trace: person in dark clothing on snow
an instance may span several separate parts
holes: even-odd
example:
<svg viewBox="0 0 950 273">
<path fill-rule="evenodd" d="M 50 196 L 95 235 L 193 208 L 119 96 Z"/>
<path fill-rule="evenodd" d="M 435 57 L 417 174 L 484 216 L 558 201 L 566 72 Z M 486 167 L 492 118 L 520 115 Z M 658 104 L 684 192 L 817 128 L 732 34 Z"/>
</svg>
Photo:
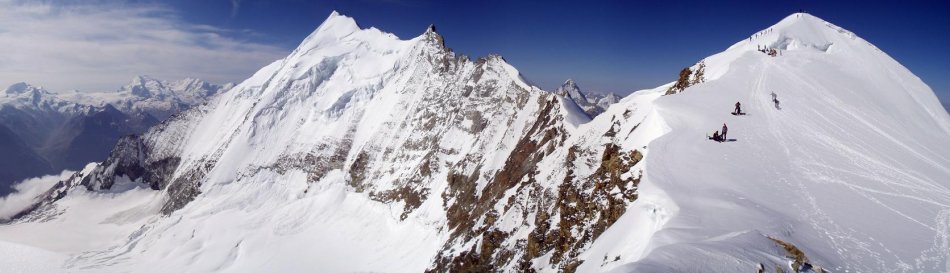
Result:
<svg viewBox="0 0 950 273">
<path fill-rule="evenodd" d="M 774 93 L 774 90 L 771 94 L 772 98 L 773 101 L 776 109 L 781 109 L 779 105 L 779 100 L 777 98 L 777 94 Z"/>
<path fill-rule="evenodd" d="M 728 128 L 724 122 L 722 129 L 721 140 L 722 141 L 726 141 L 727 139 L 727 132 Z"/>
<path fill-rule="evenodd" d="M 722 139 L 720 135 L 719 136 L 719 131 L 715 131 L 711 137 L 706 136 L 710 139 L 718 142 L 722 142 Z"/>
<path fill-rule="evenodd" d="M 741 110 L 741 106 L 740 102 L 736 102 L 734 112 L 731 114 L 736 115 L 741 115 L 743 114 Z"/>
</svg>

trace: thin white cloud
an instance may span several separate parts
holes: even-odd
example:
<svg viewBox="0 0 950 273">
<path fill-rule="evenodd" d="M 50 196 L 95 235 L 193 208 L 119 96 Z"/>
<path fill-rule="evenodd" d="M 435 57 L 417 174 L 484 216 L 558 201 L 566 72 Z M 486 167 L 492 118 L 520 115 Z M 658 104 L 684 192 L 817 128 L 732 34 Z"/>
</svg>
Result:
<svg viewBox="0 0 950 273">
<path fill-rule="evenodd" d="M 0 220 L 7 220 L 11 217 L 37 202 L 37 198 L 46 191 L 52 188 L 52 186 L 59 182 L 67 179 L 75 172 L 66 170 L 58 175 L 50 175 L 39 177 L 26 179 L 12 186 L 16 191 L 4 197 L 0 197 Z"/>
<path fill-rule="evenodd" d="M 89 3 L 65 3 L 56 1 L 28 2 L 0 0 L 0 89 L 12 83 L 23 81 L 43 86 L 54 91 L 77 89 L 87 91 L 104 91 L 116 89 L 136 75 L 148 75 L 165 79 L 196 77 L 215 82 L 239 82 L 263 66 L 286 55 L 289 50 L 272 45 L 243 41 L 230 37 L 235 31 L 209 26 L 182 22 L 176 11 L 160 5 L 135 4 L 116 1 L 101 1 Z"/>
<path fill-rule="evenodd" d="M 241 0 L 232 0 L 230 1 L 232 5 L 231 16 L 232 18 L 236 16 L 237 16 L 238 13 L 240 8 Z"/>
</svg>

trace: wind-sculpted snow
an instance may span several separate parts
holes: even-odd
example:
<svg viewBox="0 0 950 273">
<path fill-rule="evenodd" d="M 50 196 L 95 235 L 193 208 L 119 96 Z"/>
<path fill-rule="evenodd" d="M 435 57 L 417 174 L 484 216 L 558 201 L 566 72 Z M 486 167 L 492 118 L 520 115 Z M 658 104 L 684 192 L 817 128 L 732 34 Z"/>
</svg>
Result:
<svg viewBox="0 0 950 273">
<path fill-rule="evenodd" d="M 629 95 L 590 120 L 576 101 L 531 86 L 498 55 L 473 60 L 450 51 L 433 26 L 420 36 L 406 41 L 372 28 L 361 30 L 351 18 L 334 13 L 286 58 L 276 61 L 226 93 L 178 115 L 143 134 L 123 139 L 106 161 L 73 175 L 46 193 L 43 200 L 8 226 L 0 226 L 0 239 L 6 240 L 32 229 L 95 230 L 96 245 L 84 244 L 67 234 L 60 245 L 36 236 L 11 238 L 15 243 L 50 248 L 73 257 L 63 263 L 65 271 L 123 272 L 183 271 L 190 272 L 328 271 L 443 272 L 724 272 L 797 272 L 807 264 L 815 272 L 946 272 L 950 175 L 950 117 L 940 110 L 932 91 L 900 65 L 856 36 L 806 14 L 795 14 L 750 39 L 688 67 L 675 82 Z M 704 137 L 726 122 L 730 128 L 727 142 L 713 142 Z M 729 115 L 736 100 L 742 101 L 746 116 Z"/>
</svg>

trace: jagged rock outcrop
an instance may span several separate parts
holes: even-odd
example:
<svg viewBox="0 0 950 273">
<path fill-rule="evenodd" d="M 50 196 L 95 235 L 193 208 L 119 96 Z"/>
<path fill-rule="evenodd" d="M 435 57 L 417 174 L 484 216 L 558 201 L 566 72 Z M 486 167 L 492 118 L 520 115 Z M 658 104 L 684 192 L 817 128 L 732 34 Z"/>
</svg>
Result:
<svg viewBox="0 0 950 273">
<path fill-rule="evenodd" d="M 705 64 L 702 60 L 700 62 L 690 67 L 685 68 L 680 71 L 678 78 L 674 84 L 666 91 L 666 95 L 670 95 L 678 93 L 683 91 L 687 88 L 691 86 L 705 81 Z"/>
</svg>

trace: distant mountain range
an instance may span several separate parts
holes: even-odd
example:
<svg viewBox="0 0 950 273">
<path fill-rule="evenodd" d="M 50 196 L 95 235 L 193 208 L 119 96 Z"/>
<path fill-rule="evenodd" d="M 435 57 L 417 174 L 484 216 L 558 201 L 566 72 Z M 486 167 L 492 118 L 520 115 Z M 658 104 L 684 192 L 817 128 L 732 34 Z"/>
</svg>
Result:
<svg viewBox="0 0 950 273">
<path fill-rule="evenodd" d="M 119 138 L 126 135 L 142 133 L 148 128 L 193 105 L 204 102 L 212 96 L 231 88 L 234 84 L 218 85 L 195 79 L 186 79 L 178 81 L 161 81 L 145 76 L 137 76 L 127 85 L 114 92 L 85 92 L 71 91 L 63 93 L 56 93 L 25 83 L 17 83 L 6 88 L 0 96 L 0 151 L 10 151 L 0 158 L 0 197 L 11 192 L 10 185 L 22 179 L 69 170 L 78 170 L 87 163 L 104 160 Z"/>
</svg>

